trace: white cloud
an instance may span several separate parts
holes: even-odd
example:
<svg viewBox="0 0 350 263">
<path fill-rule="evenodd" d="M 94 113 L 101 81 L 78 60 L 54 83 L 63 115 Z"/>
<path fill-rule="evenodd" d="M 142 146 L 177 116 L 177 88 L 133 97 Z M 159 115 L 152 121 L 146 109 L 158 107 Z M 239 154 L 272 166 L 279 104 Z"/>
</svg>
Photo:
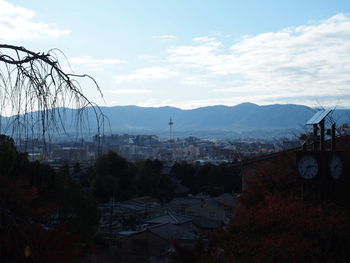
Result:
<svg viewBox="0 0 350 263">
<path fill-rule="evenodd" d="M 162 59 L 161 58 L 157 56 L 147 55 L 141 55 L 137 57 L 139 58 L 138 59 L 144 62 L 153 63 L 158 63 L 162 61 Z"/>
<path fill-rule="evenodd" d="M 15 5 L 6 1 L 0 0 L 0 40 L 18 40 L 39 38 L 54 37 L 58 37 L 64 35 L 69 34 L 70 30 L 62 30 L 54 27 L 56 26 L 33 21 L 33 19 L 35 16 L 35 12 L 31 10 Z"/>
<path fill-rule="evenodd" d="M 145 101 L 138 104 L 139 106 L 146 107 L 162 107 L 171 105 L 171 106 L 183 109 L 193 109 L 210 105 L 232 105 L 232 100 L 231 96 L 226 98 L 214 99 L 200 99 L 196 100 L 196 99 L 185 100 L 169 99 L 159 100 L 151 99 L 145 100 Z M 243 102 L 247 102 L 244 100 L 240 101 L 239 99 L 238 103 Z"/>
<path fill-rule="evenodd" d="M 176 39 L 177 37 L 174 35 L 169 34 L 165 34 L 163 35 L 154 36 L 151 38 L 156 39 L 158 39 L 164 41 L 172 41 Z"/>
<path fill-rule="evenodd" d="M 205 37 L 197 37 L 192 39 L 193 42 L 204 43 L 206 43 L 215 42 L 215 38 L 211 37 L 203 36 Z"/>
<path fill-rule="evenodd" d="M 187 76 L 189 77 L 184 77 L 182 81 L 181 82 L 186 85 L 191 86 L 207 86 L 209 85 L 208 81 L 205 77 L 199 76 Z"/>
<path fill-rule="evenodd" d="M 178 72 L 173 71 L 169 69 L 161 67 L 146 67 L 148 68 L 143 68 L 136 70 L 132 73 L 127 75 L 121 76 L 116 77 L 116 83 L 129 82 L 145 80 L 151 80 L 164 79 L 172 77 L 178 75 Z"/>
<path fill-rule="evenodd" d="M 171 47 L 168 51 L 169 53 L 169 60 L 171 63 L 175 63 L 179 66 L 183 66 L 193 68 L 200 68 L 205 69 L 211 65 L 219 62 L 219 56 L 217 55 L 223 45 L 222 43 L 218 41 L 213 38 L 208 38 L 202 37 L 193 39 L 194 42 L 199 43 L 198 45 Z"/>
<path fill-rule="evenodd" d="M 108 93 L 115 94 L 145 94 L 152 93 L 152 91 L 151 90 L 141 89 L 117 89 L 113 90 L 109 90 L 105 91 Z"/>
<path fill-rule="evenodd" d="M 169 54 L 168 61 L 176 65 L 178 71 L 192 71 L 195 75 L 195 79 L 205 78 L 207 82 L 218 86 L 214 92 L 224 92 L 233 96 L 242 94 L 242 93 L 254 95 L 256 101 L 277 101 L 283 98 L 287 102 L 289 97 L 291 102 L 298 103 L 332 95 L 341 98 L 350 93 L 350 16 L 346 14 L 338 14 L 328 19 L 311 24 L 288 28 L 275 32 L 269 32 L 253 36 L 245 36 L 238 42 L 230 46 L 226 46 L 215 38 L 209 37 L 193 38 L 193 44 L 185 46 L 174 46 L 168 49 Z"/>
<path fill-rule="evenodd" d="M 90 67 L 99 67 L 105 65 L 118 64 L 125 63 L 127 62 L 122 60 L 116 59 L 97 59 L 93 58 L 90 56 L 85 56 L 83 57 L 74 57 L 69 59 L 69 62 L 73 64 L 84 65 Z"/>
</svg>

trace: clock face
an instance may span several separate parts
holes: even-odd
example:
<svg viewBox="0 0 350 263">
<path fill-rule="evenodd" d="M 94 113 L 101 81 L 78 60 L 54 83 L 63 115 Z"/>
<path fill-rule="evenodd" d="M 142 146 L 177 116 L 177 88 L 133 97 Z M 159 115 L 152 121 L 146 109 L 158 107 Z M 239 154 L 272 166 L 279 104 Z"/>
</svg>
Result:
<svg viewBox="0 0 350 263">
<path fill-rule="evenodd" d="M 305 179 L 311 179 L 315 178 L 318 172 L 319 168 L 316 158 L 311 155 L 305 155 L 299 160 L 298 165 L 298 171 L 301 177 Z"/>
<path fill-rule="evenodd" d="M 343 170 L 343 166 L 342 161 L 340 157 L 340 156 L 335 154 L 335 155 L 332 156 L 329 163 L 330 175 L 335 179 L 339 179 L 341 177 Z"/>
</svg>

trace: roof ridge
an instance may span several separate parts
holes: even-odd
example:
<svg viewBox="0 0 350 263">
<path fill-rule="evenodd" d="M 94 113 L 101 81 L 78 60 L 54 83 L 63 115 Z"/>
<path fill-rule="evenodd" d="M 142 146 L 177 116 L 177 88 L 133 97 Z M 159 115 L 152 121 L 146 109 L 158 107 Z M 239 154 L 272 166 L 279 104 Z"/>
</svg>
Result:
<svg viewBox="0 0 350 263">
<path fill-rule="evenodd" d="M 167 211 L 167 214 L 177 223 L 181 222 L 178 220 L 178 218 L 175 218 L 177 217 L 170 212 L 171 211 Z"/>
</svg>

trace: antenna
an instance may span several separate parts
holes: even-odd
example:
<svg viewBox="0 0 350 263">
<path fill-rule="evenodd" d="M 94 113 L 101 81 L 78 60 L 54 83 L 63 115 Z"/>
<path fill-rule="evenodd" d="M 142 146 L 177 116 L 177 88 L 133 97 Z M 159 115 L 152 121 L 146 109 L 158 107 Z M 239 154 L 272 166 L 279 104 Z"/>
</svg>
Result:
<svg viewBox="0 0 350 263">
<path fill-rule="evenodd" d="M 173 123 L 171 116 L 170 119 L 168 123 L 169 127 L 169 141 L 173 140 L 172 125 L 173 127 L 174 121 Z"/>
</svg>

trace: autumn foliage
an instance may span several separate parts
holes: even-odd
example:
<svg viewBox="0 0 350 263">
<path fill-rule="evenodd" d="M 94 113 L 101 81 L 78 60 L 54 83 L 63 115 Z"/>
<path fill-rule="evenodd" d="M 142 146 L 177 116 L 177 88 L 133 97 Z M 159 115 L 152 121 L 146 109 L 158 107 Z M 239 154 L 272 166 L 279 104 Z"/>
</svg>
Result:
<svg viewBox="0 0 350 263">
<path fill-rule="evenodd" d="M 293 154 L 282 154 L 275 159 L 253 164 L 249 167 L 250 179 L 245 190 L 239 199 L 238 204 L 233 220 L 225 229 L 214 232 L 209 238 L 208 249 L 199 254 L 196 259 L 197 262 L 234 262 L 241 263 L 298 262 L 350 262 L 350 220 L 349 203 L 349 185 L 346 178 L 333 186 L 336 191 L 321 194 L 322 188 L 315 187 L 311 184 L 305 184 L 296 179 Z"/>
<path fill-rule="evenodd" d="M 44 262 L 80 262 L 83 248 L 87 246 L 93 235 L 99 219 L 93 202 L 69 176 L 61 171 L 57 173 L 47 166 L 37 163 L 29 162 L 25 155 L 17 152 L 12 140 L 8 136 L 0 136 L 0 245 L 0 262 Z"/>
<path fill-rule="evenodd" d="M 304 202 L 298 198 L 292 197 L 287 198 L 274 194 L 266 193 L 262 201 L 257 205 L 253 207 L 247 207 L 243 205 L 237 211 L 235 218 L 226 230 L 216 233 L 213 238 L 213 247 L 210 253 L 213 260 L 219 262 L 223 261 L 236 262 L 345 262 L 350 258 L 350 253 L 348 249 L 350 242 L 349 236 L 350 232 L 349 217 L 345 213 L 338 211 L 334 207 L 324 208 L 320 206 L 311 205 Z"/>
</svg>

